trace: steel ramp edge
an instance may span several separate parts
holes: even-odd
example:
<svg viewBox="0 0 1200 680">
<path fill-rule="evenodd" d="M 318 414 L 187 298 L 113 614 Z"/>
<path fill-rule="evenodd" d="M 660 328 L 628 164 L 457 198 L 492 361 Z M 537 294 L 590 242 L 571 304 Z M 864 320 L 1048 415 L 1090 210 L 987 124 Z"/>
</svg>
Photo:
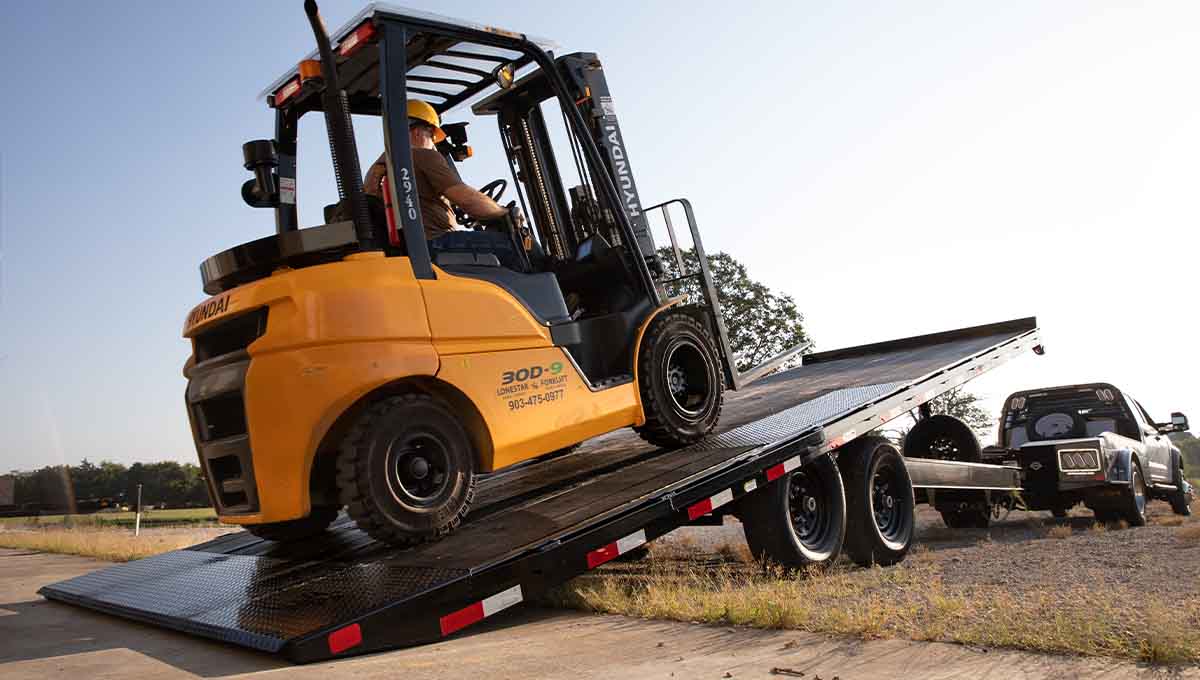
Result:
<svg viewBox="0 0 1200 680">
<path fill-rule="evenodd" d="M 819 362 L 816 371 L 845 371 L 842 387 L 710 438 L 694 446 L 668 452 L 533 504 L 534 511 L 499 512 L 437 543 L 411 550 L 356 548 L 349 528 L 330 533 L 329 544 L 346 546 L 337 557 L 321 557 L 321 543 L 310 546 L 303 559 L 185 549 L 101 570 L 40 589 L 43 597 L 286 656 L 295 662 L 308 662 L 437 640 L 525 600 L 732 502 L 786 474 L 814 456 L 833 451 L 855 437 L 980 374 L 1037 343 L 1037 329 L 1030 319 L 992 334 L 998 326 L 980 327 L 961 348 L 952 337 L 938 353 L 920 346 L 896 347 L 897 357 L 874 356 L 868 351 Z M 554 507 L 556 502 L 583 519 L 558 524 L 537 539 L 514 542 L 474 563 L 453 568 L 445 554 L 471 553 L 471 541 L 489 535 L 489 526 L 503 526 L 509 513 L 518 518 Z M 872 373 L 851 362 L 890 363 L 893 374 L 905 359 L 925 370 L 931 358 L 903 359 L 905 352 L 927 353 L 944 362 L 938 369 L 894 382 L 855 385 L 851 380 L 890 374 L 887 369 Z M 640 483 L 665 482 L 647 493 L 628 493 L 616 500 L 586 494 L 619 488 L 621 483 L 651 469 L 676 465 L 682 470 L 671 479 L 646 476 Z M 249 544 L 238 535 L 207 542 L 207 550 L 241 550 Z M 689 457 L 718 461 L 702 470 L 686 470 Z M 609 503 L 590 509 L 571 506 L 588 499 Z"/>
</svg>

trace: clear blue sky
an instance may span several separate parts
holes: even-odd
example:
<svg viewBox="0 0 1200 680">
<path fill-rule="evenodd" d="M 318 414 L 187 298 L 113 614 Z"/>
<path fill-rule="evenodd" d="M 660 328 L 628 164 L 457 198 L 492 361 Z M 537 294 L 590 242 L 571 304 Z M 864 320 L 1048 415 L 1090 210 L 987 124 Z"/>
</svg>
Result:
<svg viewBox="0 0 1200 680">
<path fill-rule="evenodd" d="M 795 297 L 822 349 L 1034 314 L 1043 322 L 1049 356 L 1024 358 L 977 383 L 992 403 L 1012 389 L 1105 378 L 1129 389 L 1160 419 L 1179 408 L 1200 419 L 1195 340 L 1198 209 L 1200 4 L 1158 2 L 1141 9 L 1096 2 L 590 3 L 413 2 L 414 7 L 546 36 L 568 50 L 596 51 L 604 60 L 645 202 L 683 195 L 694 199 L 709 250 L 727 250 L 749 265 L 752 275 Z M 202 298 L 196 265 L 215 251 L 273 232 L 270 212 L 248 209 L 239 199 L 241 142 L 272 135 L 272 116 L 256 94 L 313 47 L 299 1 L 243 3 L 147 2 L 6 3 L 0 39 L 5 107 L 0 107 L 0 470 L 106 458 L 125 462 L 194 458 L 183 407 L 181 368 L 189 350 L 179 334 L 186 311 Z M 333 192 L 319 127 L 302 130 L 300 202 L 310 225 Z M 501 175 L 499 150 L 476 144 L 480 156 L 463 173 L 476 185 Z M 327 1 L 321 7 L 331 27 L 348 19 L 361 4 Z M 378 130 L 361 126 L 364 156 L 378 152 Z"/>
</svg>

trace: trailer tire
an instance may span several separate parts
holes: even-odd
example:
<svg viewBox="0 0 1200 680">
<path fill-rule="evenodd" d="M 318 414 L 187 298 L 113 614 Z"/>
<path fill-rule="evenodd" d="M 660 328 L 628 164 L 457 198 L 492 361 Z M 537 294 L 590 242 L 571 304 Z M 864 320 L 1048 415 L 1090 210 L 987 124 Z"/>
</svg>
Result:
<svg viewBox="0 0 1200 680">
<path fill-rule="evenodd" d="M 279 542 L 290 542 L 309 538 L 324 532 L 337 517 L 339 508 L 331 506 L 313 506 L 309 515 L 298 519 L 245 526 L 246 531 L 261 539 Z"/>
<path fill-rule="evenodd" d="M 752 555 L 762 563 L 773 562 L 790 569 L 832 564 L 841 552 L 846 530 L 846 499 L 838 467 L 829 456 L 823 455 L 761 489 L 750 494 L 740 501 L 737 513 Z"/>
<path fill-rule="evenodd" d="M 1168 500 L 1175 515 L 1190 516 L 1192 513 L 1190 500 L 1192 500 L 1186 490 L 1187 482 L 1183 470 L 1182 465 L 1178 465 L 1176 470 L 1177 490 L 1171 493 Z"/>
<path fill-rule="evenodd" d="M 475 492 L 475 453 L 466 430 L 447 405 L 426 394 L 406 394 L 382 399 L 364 412 L 345 438 L 338 460 L 337 482 L 341 500 L 358 527 L 375 539 L 395 545 L 407 545 L 439 538 L 453 531 L 467 514 Z"/>
<path fill-rule="evenodd" d="M 950 415 L 938 414 L 920 420 L 906 435 L 903 444 L 903 453 L 906 458 L 910 457 L 963 462 L 981 462 L 981 449 L 978 439 L 970 427 L 960 420 Z"/>
<path fill-rule="evenodd" d="M 667 310 L 652 320 L 639 348 L 638 381 L 645 423 L 633 429 L 646 441 L 659 447 L 674 448 L 694 443 L 708 434 L 718 422 L 723 400 L 720 363 L 712 334 L 706 325 L 690 313 L 680 310 Z"/>
<path fill-rule="evenodd" d="M 845 446 L 838 455 L 838 464 L 845 487 L 847 504 L 847 524 L 844 551 L 850 559 L 860 566 L 875 564 L 885 566 L 897 563 L 905 557 L 911 547 L 915 532 L 915 505 L 913 488 L 902 457 L 893 445 L 883 437 L 863 437 Z"/>
</svg>

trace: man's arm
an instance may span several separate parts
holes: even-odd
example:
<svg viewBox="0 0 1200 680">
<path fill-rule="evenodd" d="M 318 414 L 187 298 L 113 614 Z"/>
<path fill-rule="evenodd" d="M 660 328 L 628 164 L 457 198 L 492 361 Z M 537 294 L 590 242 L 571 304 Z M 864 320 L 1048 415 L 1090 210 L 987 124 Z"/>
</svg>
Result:
<svg viewBox="0 0 1200 680">
<path fill-rule="evenodd" d="M 386 154 L 381 154 L 378 160 L 368 170 L 364 179 L 364 193 L 371 195 L 379 196 L 381 192 L 380 182 L 387 172 L 386 163 Z"/>
<path fill-rule="evenodd" d="M 464 184 L 460 183 L 446 188 L 443 193 L 446 199 L 456 205 L 473 218 L 483 220 L 499 218 L 507 214 L 507 210 L 479 191 Z"/>
</svg>

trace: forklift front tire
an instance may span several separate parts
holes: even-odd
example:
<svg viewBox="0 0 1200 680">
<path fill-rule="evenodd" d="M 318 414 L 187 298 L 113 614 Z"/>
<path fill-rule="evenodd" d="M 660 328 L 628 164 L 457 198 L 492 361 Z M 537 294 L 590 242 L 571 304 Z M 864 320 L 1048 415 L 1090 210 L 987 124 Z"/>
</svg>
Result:
<svg viewBox="0 0 1200 680">
<path fill-rule="evenodd" d="M 314 506 L 308 516 L 292 520 L 252 525 L 248 525 L 244 528 L 253 535 L 261 539 L 279 542 L 290 542 L 309 538 L 324 532 L 337 516 L 339 508 L 330 506 Z"/>
<path fill-rule="evenodd" d="M 437 539 L 450 533 L 459 525 L 467 513 L 475 492 L 475 455 L 468 433 L 448 406 L 426 394 L 406 394 L 383 399 L 366 410 L 346 437 L 338 461 L 338 487 L 341 499 L 358 527 L 375 539 L 395 545 L 407 545 Z"/>
<path fill-rule="evenodd" d="M 639 388 L 646 422 L 635 429 L 644 440 L 659 447 L 672 448 L 688 445 L 706 436 L 718 423 L 723 399 L 720 366 L 712 334 L 703 322 L 685 311 L 667 310 L 653 320 L 642 341 L 639 353 L 638 374 Z"/>
</svg>

